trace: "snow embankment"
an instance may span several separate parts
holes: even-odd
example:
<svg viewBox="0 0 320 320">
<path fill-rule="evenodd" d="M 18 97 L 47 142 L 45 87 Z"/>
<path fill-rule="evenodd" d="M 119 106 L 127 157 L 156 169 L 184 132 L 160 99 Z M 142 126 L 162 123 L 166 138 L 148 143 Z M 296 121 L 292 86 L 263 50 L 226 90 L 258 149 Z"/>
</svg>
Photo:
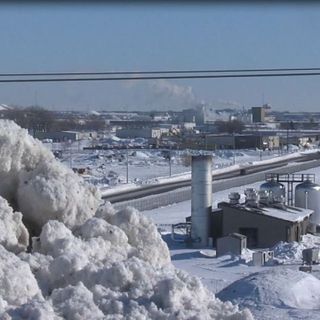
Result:
<svg viewBox="0 0 320 320">
<path fill-rule="evenodd" d="M 11 122 L 0 120 L 0 158 L 3 164 L 0 170 L 0 178 L 3 183 L 0 188 L 0 232 L 0 319 L 182 319 L 253 319 L 249 309 L 240 310 L 229 302 L 224 303 L 218 299 L 204 287 L 200 280 L 174 268 L 170 260 L 169 250 L 152 222 L 137 211 L 129 208 L 116 212 L 109 203 L 100 204 L 99 195 L 94 188 L 85 184 L 77 175 L 57 162 L 41 143 L 28 136 L 26 131 Z M 29 243 L 28 231 L 37 236 Z M 22 221 L 27 221 L 27 230 Z M 22 213 L 14 212 L 13 207 Z M 27 246 L 31 247 L 30 251 L 26 251 Z"/>
</svg>

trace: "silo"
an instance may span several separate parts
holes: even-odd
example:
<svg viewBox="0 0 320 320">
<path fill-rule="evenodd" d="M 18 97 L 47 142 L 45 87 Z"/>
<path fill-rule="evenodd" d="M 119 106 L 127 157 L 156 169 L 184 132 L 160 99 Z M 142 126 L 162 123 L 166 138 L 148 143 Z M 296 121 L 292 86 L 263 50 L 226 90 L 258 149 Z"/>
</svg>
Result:
<svg viewBox="0 0 320 320">
<path fill-rule="evenodd" d="M 263 191 L 267 191 L 267 192 L 269 195 L 269 199 L 273 202 L 278 202 L 285 198 L 285 186 L 282 184 L 278 182 L 273 179 L 272 179 L 268 181 L 267 181 L 260 185 L 260 190 Z"/>
<path fill-rule="evenodd" d="M 212 207 L 212 156 L 204 155 L 198 156 L 192 156 L 192 167 L 191 210 L 191 236 L 195 246 L 208 246 L 209 222 L 209 218 L 211 213 Z"/>
<path fill-rule="evenodd" d="M 311 216 L 310 223 L 316 226 L 320 226 L 320 185 L 316 184 L 309 180 L 306 180 L 296 186 L 295 191 L 295 207 L 307 208 L 312 210 L 315 212 Z"/>
</svg>

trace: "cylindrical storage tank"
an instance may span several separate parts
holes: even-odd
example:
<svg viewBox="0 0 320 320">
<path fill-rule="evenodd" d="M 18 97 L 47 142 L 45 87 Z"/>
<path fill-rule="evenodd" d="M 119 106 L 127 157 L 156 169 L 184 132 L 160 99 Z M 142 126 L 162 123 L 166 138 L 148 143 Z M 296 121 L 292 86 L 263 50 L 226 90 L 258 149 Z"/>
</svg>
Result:
<svg viewBox="0 0 320 320">
<path fill-rule="evenodd" d="M 277 200 L 284 199 L 285 197 L 285 186 L 282 184 L 272 179 L 272 180 L 264 182 L 264 183 L 260 185 L 260 190 L 263 191 L 267 191 L 270 197 L 269 199 L 277 202 Z"/>
<path fill-rule="evenodd" d="M 192 167 L 191 210 L 191 236 L 194 241 L 194 245 L 200 247 L 208 245 L 209 225 L 209 218 L 211 213 L 212 207 L 212 156 L 204 155 L 199 156 L 192 156 Z"/>
<path fill-rule="evenodd" d="M 311 223 L 315 225 L 320 225 L 320 185 L 316 184 L 309 180 L 307 180 L 297 185 L 295 189 L 295 206 L 298 207 L 314 210 L 314 213 L 311 215 L 310 222 Z"/>
</svg>

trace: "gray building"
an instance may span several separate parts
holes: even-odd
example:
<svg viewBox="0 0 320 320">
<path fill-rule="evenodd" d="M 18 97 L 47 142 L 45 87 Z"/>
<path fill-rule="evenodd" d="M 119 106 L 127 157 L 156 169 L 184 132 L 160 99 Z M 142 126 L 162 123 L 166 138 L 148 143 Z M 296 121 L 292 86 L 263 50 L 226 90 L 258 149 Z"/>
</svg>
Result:
<svg viewBox="0 0 320 320">
<path fill-rule="evenodd" d="M 116 131 L 116 136 L 120 138 L 127 138 L 132 139 L 137 138 L 141 138 L 152 139 L 150 138 L 156 139 L 160 139 L 160 138 L 164 131 L 168 131 L 170 130 L 160 128 L 156 128 L 147 127 L 143 128 L 126 128 L 120 129 Z"/>
<path fill-rule="evenodd" d="M 306 234 L 309 221 L 309 217 L 313 212 L 312 210 L 285 206 L 285 205 L 274 207 L 265 206 L 260 204 L 255 207 L 249 206 L 245 204 L 234 204 L 226 202 L 222 202 L 217 205 L 221 210 L 212 215 L 212 225 L 217 224 L 214 229 L 211 228 L 212 232 L 220 233 L 223 237 L 232 233 L 239 233 L 247 237 L 247 246 L 250 248 L 266 248 L 274 246 L 277 242 L 282 241 L 290 242 L 291 241 L 300 241 L 300 236 Z M 217 235 L 212 234 L 213 238 L 217 239 Z"/>
<path fill-rule="evenodd" d="M 206 145 L 208 149 L 212 149 L 216 150 L 223 149 L 250 149 L 254 148 L 274 150 L 279 148 L 280 144 L 280 140 L 279 136 L 275 135 L 265 135 L 260 133 L 258 134 L 234 134 L 236 135 L 228 134 L 209 134 L 205 136 L 206 141 Z"/>
<path fill-rule="evenodd" d="M 264 122 L 265 120 L 265 108 L 263 107 L 252 107 L 252 120 L 254 123 L 259 122 Z"/>
<path fill-rule="evenodd" d="M 223 237 L 217 239 L 216 246 L 216 256 L 218 257 L 227 254 L 241 255 L 243 248 L 244 250 L 247 246 L 247 241 L 246 236 L 236 233 L 234 233 L 227 236 Z"/>
<path fill-rule="evenodd" d="M 55 142 L 76 141 L 80 139 L 80 133 L 75 131 L 62 131 L 58 132 L 35 132 L 35 138 L 40 139 L 38 140 L 50 139 L 54 142 Z"/>
</svg>

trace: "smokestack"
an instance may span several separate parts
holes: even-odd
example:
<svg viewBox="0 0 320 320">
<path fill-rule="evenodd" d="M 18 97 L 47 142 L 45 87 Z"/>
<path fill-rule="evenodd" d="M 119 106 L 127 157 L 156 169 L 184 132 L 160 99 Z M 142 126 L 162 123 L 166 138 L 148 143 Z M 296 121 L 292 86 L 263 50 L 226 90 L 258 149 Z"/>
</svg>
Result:
<svg viewBox="0 0 320 320">
<path fill-rule="evenodd" d="M 202 247 L 208 245 L 209 223 L 209 217 L 211 213 L 212 207 L 212 156 L 204 155 L 199 156 L 192 156 L 192 184 L 191 211 L 191 220 L 192 224 L 191 229 L 191 236 L 194 241 L 196 246 Z"/>
</svg>

